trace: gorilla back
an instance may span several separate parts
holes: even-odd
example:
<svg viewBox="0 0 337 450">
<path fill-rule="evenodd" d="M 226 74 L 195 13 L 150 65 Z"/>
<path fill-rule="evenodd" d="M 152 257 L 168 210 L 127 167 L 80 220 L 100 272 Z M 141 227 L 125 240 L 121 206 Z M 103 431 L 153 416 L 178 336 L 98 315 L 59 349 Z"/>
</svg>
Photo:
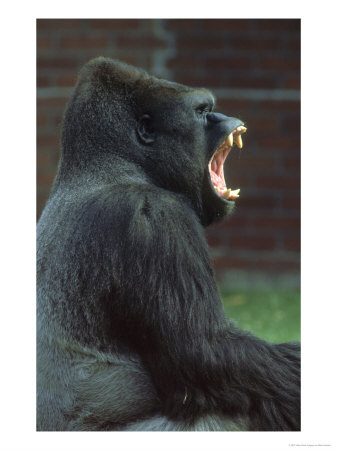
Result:
<svg viewBox="0 0 337 450">
<path fill-rule="evenodd" d="M 241 135 L 247 130 L 241 120 L 213 112 L 215 97 L 206 89 L 195 89 L 152 77 L 142 70 L 105 58 L 96 58 L 83 67 L 64 116 L 61 159 L 51 194 L 38 224 L 37 273 L 37 430 L 300 430 L 300 351 L 298 343 L 270 344 L 238 328 L 226 317 L 217 290 L 202 228 L 229 215 L 240 192 L 227 187 L 223 169 L 226 158 L 233 146 L 242 147 Z"/>
</svg>

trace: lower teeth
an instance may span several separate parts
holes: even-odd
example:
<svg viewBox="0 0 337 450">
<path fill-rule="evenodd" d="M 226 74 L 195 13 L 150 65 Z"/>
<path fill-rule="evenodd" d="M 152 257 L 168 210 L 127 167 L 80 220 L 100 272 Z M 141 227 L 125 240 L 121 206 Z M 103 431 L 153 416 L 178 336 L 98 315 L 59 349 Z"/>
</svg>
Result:
<svg viewBox="0 0 337 450">
<path fill-rule="evenodd" d="M 240 189 L 232 190 L 230 189 L 222 190 L 218 187 L 215 187 L 216 190 L 220 195 L 226 199 L 231 199 L 233 200 L 238 198 L 239 196 Z"/>
</svg>

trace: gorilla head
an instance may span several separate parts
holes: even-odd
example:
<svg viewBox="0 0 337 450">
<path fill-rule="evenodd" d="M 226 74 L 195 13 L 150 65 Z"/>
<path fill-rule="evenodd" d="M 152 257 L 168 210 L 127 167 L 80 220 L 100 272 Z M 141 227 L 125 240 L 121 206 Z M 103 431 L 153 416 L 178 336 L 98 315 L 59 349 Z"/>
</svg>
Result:
<svg viewBox="0 0 337 450">
<path fill-rule="evenodd" d="M 109 173 L 107 163 L 112 164 L 110 175 L 115 170 L 114 157 L 118 156 L 128 162 L 137 165 L 138 171 L 152 183 L 161 188 L 184 196 L 197 213 L 204 226 L 222 218 L 231 212 L 239 190 L 231 191 L 226 185 L 223 168 L 225 160 L 234 144 L 242 148 L 241 134 L 247 130 L 239 119 L 229 117 L 213 112 L 215 100 L 212 94 L 204 89 L 194 89 L 183 85 L 152 77 L 140 69 L 112 60 L 101 57 L 91 61 L 82 69 L 75 94 L 68 107 L 65 119 L 63 141 L 64 162 L 61 166 L 61 173 L 70 169 L 72 177 L 74 163 L 80 166 L 82 175 L 85 168 L 103 168 L 97 161 L 105 160 L 104 172 Z"/>
</svg>

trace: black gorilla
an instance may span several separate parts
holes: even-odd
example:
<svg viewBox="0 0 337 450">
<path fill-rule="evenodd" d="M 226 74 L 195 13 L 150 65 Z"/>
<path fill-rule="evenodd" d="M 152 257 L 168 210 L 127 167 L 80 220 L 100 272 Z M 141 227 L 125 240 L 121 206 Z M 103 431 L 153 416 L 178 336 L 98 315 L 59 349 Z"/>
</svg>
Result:
<svg viewBox="0 0 337 450">
<path fill-rule="evenodd" d="M 51 195 L 38 224 L 37 283 L 38 298 L 37 335 L 37 429 L 43 430 L 300 430 L 300 352 L 298 343 L 271 345 L 235 327 L 224 314 L 211 267 L 203 227 L 222 218 L 232 210 L 238 192 L 227 189 L 223 173 L 223 163 L 234 141 L 240 147 L 244 126 L 240 120 L 212 112 L 215 98 L 206 90 L 191 88 L 152 77 L 142 70 L 105 58 L 96 58 L 83 68 L 64 117 L 61 160 Z"/>
</svg>

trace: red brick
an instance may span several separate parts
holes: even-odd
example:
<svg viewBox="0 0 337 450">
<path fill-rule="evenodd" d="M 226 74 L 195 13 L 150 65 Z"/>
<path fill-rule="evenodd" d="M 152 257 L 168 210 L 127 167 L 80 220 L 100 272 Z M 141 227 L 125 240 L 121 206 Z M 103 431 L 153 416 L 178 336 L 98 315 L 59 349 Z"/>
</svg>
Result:
<svg viewBox="0 0 337 450">
<path fill-rule="evenodd" d="M 145 70 L 149 70 L 151 67 L 151 57 L 150 59 L 151 52 L 147 55 L 142 54 L 142 57 L 138 54 L 127 54 L 120 49 L 111 53 L 111 57 L 132 65 L 136 66 L 141 67 Z"/>
<path fill-rule="evenodd" d="M 227 228 L 229 227 L 236 228 L 248 226 L 250 222 L 249 218 L 246 216 L 240 216 L 237 214 L 235 214 L 230 217 L 223 223 L 221 231 L 226 232 Z"/>
<path fill-rule="evenodd" d="M 204 65 L 207 70 L 250 70 L 252 67 L 252 59 L 249 57 L 233 57 L 215 56 L 210 57 L 206 57 Z"/>
<path fill-rule="evenodd" d="M 250 260 L 245 258 L 246 257 L 235 257 L 232 256 L 228 257 L 220 257 L 213 260 L 213 266 L 214 266 L 216 270 L 223 269 L 235 268 L 238 269 L 247 269 L 251 268 L 252 264 Z"/>
<path fill-rule="evenodd" d="M 285 209 L 293 210 L 295 209 L 299 211 L 301 207 L 301 200 L 300 196 L 295 197 L 291 196 L 292 197 L 287 197 L 282 200 L 282 207 Z"/>
<path fill-rule="evenodd" d="M 51 39 L 48 37 L 38 37 L 37 40 L 37 50 L 46 50 L 50 49 L 51 45 Z"/>
<path fill-rule="evenodd" d="M 273 259 L 267 260 L 269 259 L 262 260 L 258 258 L 255 262 L 254 265 L 254 269 L 256 270 L 260 270 L 273 272 L 292 271 L 299 271 L 300 269 L 300 261 L 286 260 L 271 260 Z"/>
<path fill-rule="evenodd" d="M 247 192 L 247 194 L 244 194 L 244 190 L 242 190 L 240 199 L 240 203 L 243 210 L 248 212 L 252 210 L 252 212 L 261 211 L 269 211 L 277 207 L 278 203 L 276 198 L 272 196 L 267 196 L 263 193 L 255 196 L 251 195 Z"/>
<path fill-rule="evenodd" d="M 253 38 L 250 36 L 249 38 L 245 37 L 232 37 L 231 41 L 231 45 L 234 50 L 253 51 L 261 51 L 266 50 L 271 51 L 269 50 L 277 51 L 281 46 L 281 40 L 276 38 L 268 39 L 263 37 Z"/>
<path fill-rule="evenodd" d="M 250 29 L 251 25 L 251 19 L 205 19 L 200 22 L 201 29 L 209 31 L 226 32 L 230 31 L 239 32 L 246 31 Z"/>
<path fill-rule="evenodd" d="M 300 150 L 300 139 L 298 138 L 285 136 L 283 137 L 278 136 L 280 137 L 260 137 L 258 140 L 258 147 L 274 150 L 277 149 L 289 149 L 293 150 L 296 149 Z"/>
<path fill-rule="evenodd" d="M 147 51 L 151 51 L 152 49 L 161 48 L 166 48 L 167 45 L 165 41 L 157 38 L 153 36 L 147 36 L 141 35 L 137 37 L 124 36 L 118 38 L 116 43 L 117 47 L 126 49 L 139 50 L 143 49 Z"/>
<path fill-rule="evenodd" d="M 37 70 L 44 69 L 70 69 L 77 70 L 78 68 L 78 63 L 75 58 L 71 57 L 57 57 L 53 58 L 49 57 L 41 57 L 41 56 L 37 58 Z"/>
<path fill-rule="evenodd" d="M 55 146 L 59 146 L 60 142 L 60 140 L 59 136 L 51 135 L 47 135 L 49 136 L 37 136 L 37 145 L 42 147 L 49 146 L 47 147 Z"/>
<path fill-rule="evenodd" d="M 301 166 L 301 162 L 300 158 L 292 158 L 288 157 L 290 158 L 284 158 L 283 163 L 284 167 L 287 169 L 297 169 L 299 170 Z"/>
<path fill-rule="evenodd" d="M 300 90 L 301 86 L 301 81 L 300 77 L 287 77 L 284 81 L 284 88 L 289 89 L 293 89 Z"/>
<path fill-rule="evenodd" d="M 294 51 L 295 51 L 299 52 L 301 49 L 301 42 L 299 38 L 292 38 L 294 39 L 289 39 L 286 44 L 287 50 Z"/>
<path fill-rule="evenodd" d="M 54 174 L 39 172 L 37 174 L 37 185 L 40 185 L 51 186 L 54 180 L 55 176 Z"/>
<path fill-rule="evenodd" d="M 300 71 L 300 58 L 287 57 L 281 56 L 265 57 L 261 58 L 258 64 L 260 69 L 264 70 L 283 71 L 293 70 Z"/>
<path fill-rule="evenodd" d="M 223 79 L 221 73 L 217 72 L 212 73 L 208 73 L 201 75 L 195 73 L 195 72 L 186 70 L 184 71 L 175 71 L 175 80 L 179 83 L 185 84 L 194 87 L 218 88 L 223 87 L 224 83 L 223 84 Z"/>
<path fill-rule="evenodd" d="M 60 40 L 60 45 L 61 49 L 83 49 L 100 48 L 106 48 L 109 42 L 108 38 L 104 37 L 82 37 L 64 38 Z"/>
<path fill-rule="evenodd" d="M 57 133 L 60 128 L 60 124 L 62 123 L 63 111 L 63 110 L 59 111 L 55 111 L 52 113 L 50 113 L 50 133 Z"/>
<path fill-rule="evenodd" d="M 226 45 L 224 40 L 219 37 L 209 37 L 205 38 L 204 36 L 197 35 L 188 35 L 184 36 L 178 35 L 177 38 L 177 47 L 181 51 L 196 51 L 199 55 L 201 51 L 215 50 L 221 50 L 225 49 Z"/>
<path fill-rule="evenodd" d="M 250 184 L 249 178 L 249 174 L 245 174 L 237 173 L 238 174 L 231 173 L 231 172 L 230 168 L 226 173 L 226 178 L 228 182 L 227 184 L 233 189 L 236 189 L 240 187 L 242 190 L 245 186 L 249 186 Z M 241 196 L 237 201 L 238 202 L 242 201 L 241 200 Z"/>
<path fill-rule="evenodd" d="M 277 119 L 264 116 L 265 117 L 253 118 L 249 118 L 249 120 L 247 123 L 247 128 L 249 125 L 249 128 L 255 132 L 262 132 L 265 134 L 270 134 L 271 132 L 275 132 L 278 128 L 278 121 Z"/>
<path fill-rule="evenodd" d="M 252 225 L 258 229 L 269 230 L 277 230 L 279 231 L 285 229 L 300 230 L 300 224 L 301 226 L 300 218 L 278 217 L 262 217 L 252 218 Z"/>
<path fill-rule="evenodd" d="M 199 30 L 200 28 L 200 19 L 170 19 L 165 21 L 164 25 L 166 29 L 174 31 L 192 31 Z"/>
<path fill-rule="evenodd" d="M 286 250 L 293 251 L 300 251 L 301 247 L 301 242 L 300 237 L 296 238 L 292 238 L 288 237 L 284 239 L 284 247 Z"/>
<path fill-rule="evenodd" d="M 50 86 L 50 80 L 48 76 L 43 76 L 37 75 L 37 87 L 46 87 Z"/>
<path fill-rule="evenodd" d="M 39 128 L 45 127 L 48 121 L 47 119 L 47 115 L 38 114 L 37 117 L 36 121 L 37 127 L 41 127 Z"/>
<path fill-rule="evenodd" d="M 250 170 L 248 171 L 259 169 L 272 169 L 276 167 L 277 160 L 273 157 L 258 157 L 253 155 L 245 154 L 244 155 L 244 151 L 240 154 L 240 158 L 232 156 L 233 155 L 229 156 L 230 160 L 225 164 L 229 166 L 230 170 L 234 169 L 241 170 Z"/>
<path fill-rule="evenodd" d="M 219 97 L 217 99 L 216 106 L 216 110 L 221 111 L 228 112 L 227 116 L 228 115 L 233 115 L 232 111 L 246 111 L 250 110 L 254 103 L 253 102 L 249 100 L 239 99 L 227 99 Z"/>
<path fill-rule="evenodd" d="M 64 108 L 64 107 L 66 104 L 68 99 L 66 98 L 62 98 L 58 97 L 56 98 L 38 98 L 37 101 L 37 106 L 43 108 L 53 108 L 57 107 Z"/>
<path fill-rule="evenodd" d="M 283 31 L 300 32 L 300 19 L 260 19 L 256 21 L 256 25 L 259 30 L 276 32 L 277 31 Z"/>
<path fill-rule="evenodd" d="M 219 233 L 208 233 L 207 236 L 207 241 L 209 246 L 212 247 L 217 247 L 221 246 L 224 242 L 224 240 L 222 234 L 218 232 Z"/>
<path fill-rule="evenodd" d="M 197 56 L 193 56 L 177 54 L 179 55 L 175 57 L 170 59 L 169 59 L 167 63 L 167 67 L 170 69 L 176 69 L 180 70 L 185 69 L 192 69 L 190 70 L 202 69 L 203 67 L 202 61 Z"/>
<path fill-rule="evenodd" d="M 282 122 L 282 130 L 286 133 L 288 133 L 297 132 L 299 135 L 301 130 L 301 125 L 300 118 L 298 117 L 294 118 L 293 117 L 289 118 L 285 118 Z"/>
<path fill-rule="evenodd" d="M 243 89 L 244 88 L 254 88 L 269 89 L 276 88 L 278 83 L 277 79 L 275 77 L 255 76 L 238 76 L 230 76 L 227 85 L 227 87 L 239 88 Z"/>
<path fill-rule="evenodd" d="M 243 235 L 239 237 L 232 236 L 229 242 L 229 246 L 234 249 L 255 250 L 271 250 L 275 248 L 276 242 L 275 238 L 270 236 L 266 237 L 266 236 L 261 237 L 253 235 L 253 236 Z"/>
<path fill-rule="evenodd" d="M 37 30 L 45 30 L 49 31 L 52 29 L 64 30 L 65 29 L 70 29 L 74 31 L 76 28 L 80 28 L 85 20 L 87 19 L 37 19 Z"/>
<path fill-rule="evenodd" d="M 257 187 L 270 189 L 291 190 L 300 189 L 300 178 L 297 176 L 289 177 L 291 176 L 283 176 L 275 174 L 274 176 L 267 175 L 261 175 L 257 176 L 256 185 Z"/>
<path fill-rule="evenodd" d="M 148 20 L 140 19 L 91 19 L 90 24 L 93 29 L 98 29 L 119 30 L 124 31 L 131 30 L 135 30 L 142 27 L 142 25 Z"/>
<path fill-rule="evenodd" d="M 225 221 L 221 223 L 222 227 L 216 230 L 213 230 L 207 234 L 210 239 L 217 242 L 217 244 L 212 243 L 210 245 L 214 246 L 228 243 L 229 235 L 233 232 L 237 233 L 239 231 L 248 227 L 250 223 L 249 216 L 239 216 L 238 214 L 234 214 Z"/>
<path fill-rule="evenodd" d="M 40 169 L 46 167 L 48 167 L 50 163 L 49 154 L 50 153 L 46 152 L 38 151 L 37 154 L 36 166 Z"/>
<path fill-rule="evenodd" d="M 77 76 L 76 74 L 68 75 L 64 74 L 59 76 L 58 75 L 56 82 L 57 86 L 64 87 L 71 87 L 75 86 L 77 78 Z"/>
<path fill-rule="evenodd" d="M 261 101 L 256 103 L 256 107 L 259 109 L 272 112 L 275 111 L 283 111 L 296 112 L 300 115 L 300 101 L 294 101 L 288 100 L 284 101 L 284 100 L 280 101 L 270 100 L 264 100 L 266 101 Z"/>
</svg>

